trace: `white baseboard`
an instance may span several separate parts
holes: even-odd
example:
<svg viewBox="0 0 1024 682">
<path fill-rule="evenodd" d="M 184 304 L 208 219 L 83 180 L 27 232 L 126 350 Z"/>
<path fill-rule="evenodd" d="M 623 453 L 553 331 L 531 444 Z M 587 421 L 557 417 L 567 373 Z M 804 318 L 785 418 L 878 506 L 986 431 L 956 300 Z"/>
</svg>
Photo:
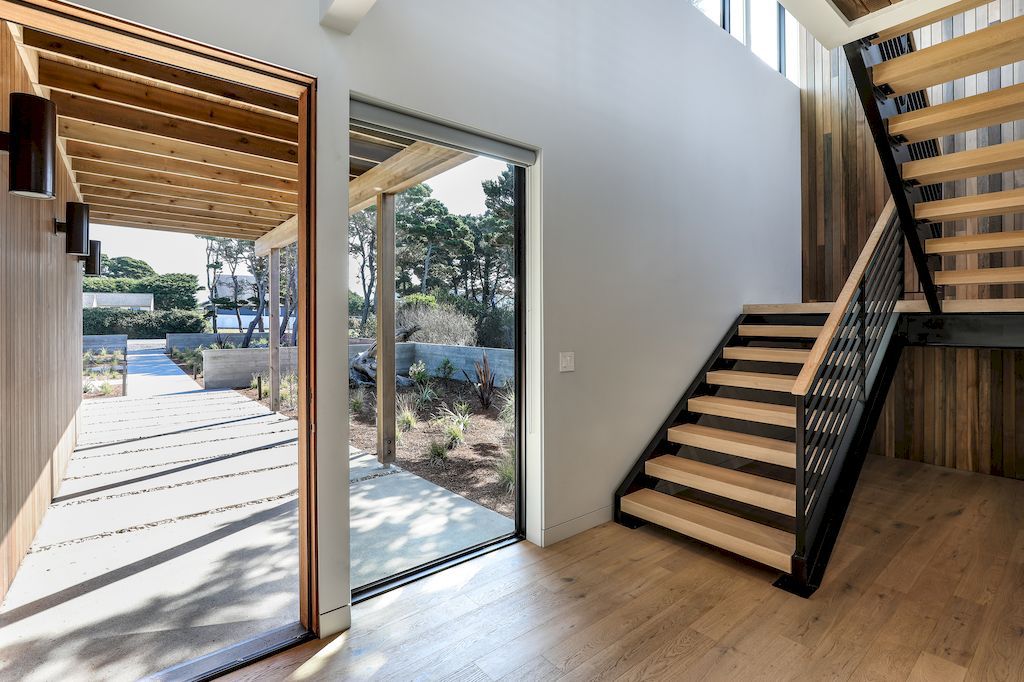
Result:
<svg viewBox="0 0 1024 682">
<path fill-rule="evenodd" d="M 319 634 L 320 638 L 325 638 L 347 630 L 351 627 L 351 607 L 347 605 L 319 615 L 320 629 Z"/>
<path fill-rule="evenodd" d="M 543 530 L 542 546 L 549 546 L 584 531 L 609 521 L 613 519 L 613 505 L 609 505 L 581 516 Z"/>
</svg>

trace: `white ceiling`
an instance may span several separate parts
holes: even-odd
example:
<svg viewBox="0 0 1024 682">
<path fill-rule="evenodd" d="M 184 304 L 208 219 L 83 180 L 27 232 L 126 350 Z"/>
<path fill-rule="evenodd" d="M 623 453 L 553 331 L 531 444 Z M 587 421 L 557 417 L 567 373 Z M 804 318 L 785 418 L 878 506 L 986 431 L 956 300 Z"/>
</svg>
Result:
<svg viewBox="0 0 1024 682">
<path fill-rule="evenodd" d="M 821 44 L 830 49 L 876 33 L 884 29 L 909 21 L 924 14 L 952 4 L 958 0 L 901 0 L 895 4 L 853 21 L 848 21 L 830 0 L 780 0 L 784 7 L 804 26 L 808 29 Z"/>
</svg>

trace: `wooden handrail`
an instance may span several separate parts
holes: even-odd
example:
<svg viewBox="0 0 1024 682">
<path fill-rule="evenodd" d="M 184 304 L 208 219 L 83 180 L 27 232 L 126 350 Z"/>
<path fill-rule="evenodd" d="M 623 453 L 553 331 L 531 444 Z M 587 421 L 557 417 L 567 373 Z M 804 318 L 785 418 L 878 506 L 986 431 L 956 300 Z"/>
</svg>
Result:
<svg viewBox="0 0 1024 682">
<path fill-rule="evenodd" d="M 882 211 L 835 303 L 792 389 L 792 394 L 805 397 L 826 356 L 848 307 L 856 293 L 868 265 L 875 252 L 888 224 L 895 218 L 895 201 L 890 197 Z"/>
</svg>

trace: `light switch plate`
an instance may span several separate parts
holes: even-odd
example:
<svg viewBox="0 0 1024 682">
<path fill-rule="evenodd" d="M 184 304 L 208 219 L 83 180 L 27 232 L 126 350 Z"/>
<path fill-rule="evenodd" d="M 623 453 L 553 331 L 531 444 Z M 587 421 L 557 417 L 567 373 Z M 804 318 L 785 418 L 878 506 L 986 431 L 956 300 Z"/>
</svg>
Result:
<svg viewBox="0 0 1024 682">
<path fill-rule="evenodd" d="M 559 372 L 575 372 L 575 356 L 574 352 L 559 352 Z"/>
</svg>

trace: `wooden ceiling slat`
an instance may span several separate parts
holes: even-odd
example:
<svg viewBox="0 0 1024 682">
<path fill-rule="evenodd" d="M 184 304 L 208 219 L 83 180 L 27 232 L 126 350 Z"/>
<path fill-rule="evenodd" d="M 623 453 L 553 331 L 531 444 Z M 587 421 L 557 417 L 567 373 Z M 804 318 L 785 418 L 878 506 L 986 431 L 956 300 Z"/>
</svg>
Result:
<svg viewBox="0 0 1024 682">
<path fill-rule="evenodd" d="M 295 98 L 202 73 L 99 47 L 73 39 L 60 37 L 31 28 L 31 22 L 18 22 L 26 24 L 24 31 L 24 44 L 37 49 L 64 55 L 76 59 L 101 65 L 192 89 L 211 93 L 226 99 L 245 102 L 293 116 L 298 116 L 298 102 Z M 296 93 L 302 90 L 297 88 Z"/>
<path fill-rule="evenodd" d="M 88 96 L 164 114 L 176 116 L 207 124 L 295 143 L 298 138 L 298 124 L 285 119 L 261 114 L 237 107 L 109 75 L 49 59 L 40 59 L 38 67 L 39 85 L 64 92 Z"/>
<path fill-rule="evenodd" d="M 295 163 L 297 159 L 297 148 L 295 144 L 247 134 L 185 119 L 168 116 L 107 101 L 61 91 L 52 91 L 50 97 L 61 119 L 74 119 L 167 138 L 285 162 Z"/>
<path fill-rule="evenodd" d="M 297 164 L 239 153 L 227 150 L 154 135 L 91 122 L 58 117 L 58 134 L 70 140 L 76 140 L 198 162 L 290 179 L 297 180 Z"/>
<path fill-rule="evenodd" d="M 291 180 L 162 156 L 74 140 L 68 140 L 65 145 L 67 156 L 80 164 L 87 162 L 117 167 L 117 172 L 112 168 L 97 170 L 98 166 L 80 168 L 92 172 L 130 177 L 131 171 L 148 171 L 148 178 L 140 177 L 134 178 L 170 184 L 182 184 L 186 182 L 180 176 L 185 176 L 189 179 L 203 179 L 215 182 L 219 192 L 257 196 L 271 200 L 292 202 L 297 201 L 298 182 Z M 158 175 L 159 179 L 149 179 Z"/>
<path fill-rule="evenodd" d="M 378 165 L 378 164 L 360 159 L 350 158 L 350 177 L 357 177 Z"/>
<path fill-rule="evenodd" d="M 227 214 L 234 216 L 250 217 L 279 222 L 291 215 L 295 211 L 278 211 L 207 201 L 200 199 L 167 196 L 151 193 L 123 190 L 106 187 L 86 186 L 92 188 L 92 196 L 102 196 L 125 200 L 150 204 L 159 204 Z"/>
<path fill-rule="evenodd" d="M 180 224 L 189 225 L 202 225 L 208 227 L 224 227 L 242 232 L 251 233 L 258 236 L 272 229 L 273 226 L 256 225 L 230 220 L 221 220 L 217 218 L 201 218 L 196 216 L 184 215 L 162 211 L 147 211 L 142 209 L 126 208 L 119 206 L 97 206 L 95 211 L 89 210 L 90 219 L 93 213 L 97 215 L 113 215 L 150 220 L 166 220 Z"/>
<path fill-rule="evenodd" d="M 193 188 L 117 178 L 77 172 L 76 177 L 83 192 L 88 187 L 97 187 L 140 192 L 172 197 L 179 197 L 191 199 L 207 199 L 215 202 L 287 213 L 295 213 L 296 203 L 274 202 L 248 197 L 201 191 Z"/>
<path fill-rule="evenodd" d="M 186 206 L 168 204 L 163 201 L 150 202 L 138 198 L 130 199 L 92 194 L 84 194 L 83 200 L 97 210 L 105 210 L 99 207 L 111 206 L 126 209 L 139 209 L 149 211 L 164 212 L 170 214 L 191 216 L 199 218 L 210 218 L 233 221 L 262 226 L 275 227 L 280 221 L 279 214 L 274 214 L 275 218 L 268 218 L 260 216 L 242 215 L 235 213 L 207 210 Z"/>
<path fill-rule="evenodd" d="M 115 215 L 110 214 L 96 219 L 95 222 L 110 226 L 162 231 L 215 237 L 235 238 L 255 241 L 259 238 L 248 235 L 241 235 L 236 231 L 212 227 L 196 226 L 192 227 L 168 223 L 167 225 L 152 221 L 124 220 Z"/>
<path fill-rule="evenodd" d="M 389 143 L 401 147 L 408 147 L 417 140 L 391 133 L 387 133 L 379 131 L 356 124 L 350 124 L 350 139 L 358 139 L 372 142 L 385 143 Z"/>
</svg>

